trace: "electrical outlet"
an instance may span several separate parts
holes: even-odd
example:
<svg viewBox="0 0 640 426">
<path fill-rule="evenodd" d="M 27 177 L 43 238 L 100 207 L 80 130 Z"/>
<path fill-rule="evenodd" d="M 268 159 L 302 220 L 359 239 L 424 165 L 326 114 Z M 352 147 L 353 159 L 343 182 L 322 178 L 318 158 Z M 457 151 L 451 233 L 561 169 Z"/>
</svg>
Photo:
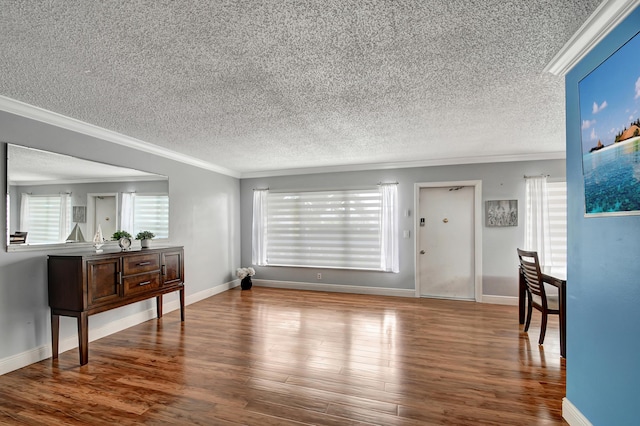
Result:
<svg viewBox="0 0 640 426">
<path fill-rule="evenodd" d="M 321 273 L 317 273 L 317 279 L 320 280 L 322 279 L 322 275 Z"/>
</svg>

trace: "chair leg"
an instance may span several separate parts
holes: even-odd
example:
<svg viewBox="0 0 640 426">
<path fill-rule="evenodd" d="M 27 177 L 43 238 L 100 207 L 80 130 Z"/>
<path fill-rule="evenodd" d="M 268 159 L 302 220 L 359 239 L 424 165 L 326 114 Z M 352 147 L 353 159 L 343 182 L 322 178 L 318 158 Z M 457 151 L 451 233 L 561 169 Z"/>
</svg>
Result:
<svg viewBox="0 0 640 426">
<path fill-rule="evenodd" d="M 547 322 L 548 317 L 547 312 L 542 312 L 542 320 L 540 334 L 539 341 L 539 345 L 543 344 L 546 332 Z"/>
<path fill-rule="evenodd" d="M 528 297 L 528 304 L 527 317 L 525 326 L 524 331 L 527 332 L 529 328 L 531 320 L 532 314 L 532 298 L 530 293 L 529 293 L 527 299 Z"/>
</svg>

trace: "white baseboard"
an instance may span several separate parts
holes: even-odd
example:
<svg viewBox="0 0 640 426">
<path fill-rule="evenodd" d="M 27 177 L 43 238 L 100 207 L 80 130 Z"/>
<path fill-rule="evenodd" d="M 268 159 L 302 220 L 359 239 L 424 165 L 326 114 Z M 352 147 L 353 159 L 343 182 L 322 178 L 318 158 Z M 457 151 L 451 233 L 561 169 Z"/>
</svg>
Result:
<svg viewBox="0 0 640 426">
<path fill-rule="evenodd" d="M 154 307 L 117 320 L 99 328 L 93 328 L 89 327 L 89 342 L 97 340 L 154 318 L 156 318 L 155 302 Z M 0 360 L 0 375 L 10 372 L 51 357 L 52 353 L 52 348 L 50 344 L 46 344 L 29 350 Z M 233 288 L 239 285 L 239 280 L 235 280 L 199 292 L 185 297 L 185 305 L 192 304 Z M 72 336 L 59 341 L 59 352 L 61 353 L 79 347 L 77 336 Z M 179 300 L 173 300 L 163 304 L 163 313 L 167 313 L 179 309 Z"/>
<path fill-rule="evenodd" d="M 279 281 L 271 280 L 253 279 L 252 281 L 255 286 L 265 287 L 291 289 L 330 292 L 350 293 L 388 296 L 411 297 L 415 297 L 415 289 L 399 289 L 359 286 L 341 285 L 322 283 L 297 282 L 287 281 Z"/>
<path fill-rule="evenodd" d="M 505 305 L 518 306 L 518 297 L 510 296 L 488 295 L 482 295 L 482 303 Z"/>
<path fill-rule="evenodd" d="M 0 362 L 0 375 L 13 371 L 34 363 L 38 362 L 51 356 L 51 346 L 41 346 L 9 357 L 3 358 Z"/>
<path fill-rule="evenodd" d="M 199 292 L 185 297 L 185 305 L 189 305 L 208 298 L 218 294 L 234 288 L 240 285 L 240 280 L 234 280 Z M 172 310 L 179 309 L 179 301 L 175 300 L 173 303 L 165 304 L 164 307 L 175 305 Z"/>
<path fill-rule="evenodd" d="M 565 397 L 562 402 L 562 415 L 569 425 L 574 426 L 592 426 L 592 424 L 569 400 Z"/>
</svg>

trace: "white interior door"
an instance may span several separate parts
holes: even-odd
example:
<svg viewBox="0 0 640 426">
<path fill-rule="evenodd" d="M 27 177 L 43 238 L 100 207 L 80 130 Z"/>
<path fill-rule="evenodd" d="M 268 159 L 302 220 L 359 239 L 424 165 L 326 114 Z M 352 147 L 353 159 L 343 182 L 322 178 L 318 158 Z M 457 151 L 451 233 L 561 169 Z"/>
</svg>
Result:
<svg viewBox="0 0 640 426">
<path fill-rule="evenodd" d="M 117 222 L 116 224 L 117 211 L 116 196 L 97 196 L 95 199 L 95 230 L 100 224 L 104 238 L 109 239 L 116 230 Z"/>
<path fill-rule="evenodd" d="M 455 186 L 453 187 L 434 187 L 420 188 L 419 197 L 418 258 L 420 296 L 433 297 L 475 300 L 475 271 L 474 186 Z"/>
</svg>

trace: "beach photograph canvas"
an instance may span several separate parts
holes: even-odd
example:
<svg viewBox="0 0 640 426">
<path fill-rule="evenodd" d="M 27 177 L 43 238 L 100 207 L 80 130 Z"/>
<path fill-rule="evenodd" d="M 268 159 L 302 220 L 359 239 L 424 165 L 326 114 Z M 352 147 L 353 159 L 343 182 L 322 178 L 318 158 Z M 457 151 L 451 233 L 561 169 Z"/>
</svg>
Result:
<svg viewBox="0 0 640 426">
<path fill-rule="evenodd" d="M 581 141 L 585 190 L 585 214 L 589 216 L 632 214 L 640 214 L 640 33 L 636 35 L 588 75 L 579 84 L 581 127 Z"/>
</svg>

